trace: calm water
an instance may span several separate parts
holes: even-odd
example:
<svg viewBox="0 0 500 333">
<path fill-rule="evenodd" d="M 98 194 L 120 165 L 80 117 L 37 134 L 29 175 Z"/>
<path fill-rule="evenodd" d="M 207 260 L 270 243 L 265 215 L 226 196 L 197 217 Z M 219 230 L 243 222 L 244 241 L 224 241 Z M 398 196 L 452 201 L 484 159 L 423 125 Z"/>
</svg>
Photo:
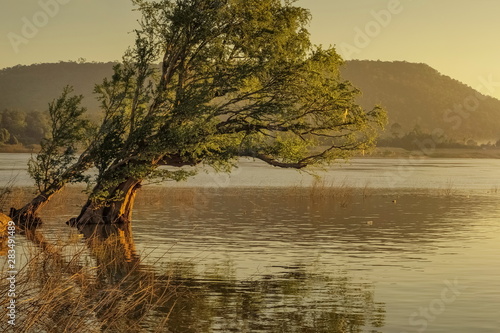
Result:
<svg viewBox="0 0 500 333">
<path fill-rule="evenodd" d="M 311 176 L 267 167 L 244 160 L 234 176 L 203 174 L 188 183 L 189 188 L 145 188 L 135 209 L 132 233 L 122 250 L 135 257 L 141 257 L 145 268 L 158 270 L 170 269 L 195 293 L 193 297 L 180 301 L 171 316 L 170 332 L 496 332 L 500 331 L 500 193 L 497 188 L 500 183 L 500 160 L 442 159 L 408 161 L 393 159 L 360 159 L 325 173 L 326 183 L 334 189 L 306 188 L 311 182 Z M 0 179 L 5 181 L 17 171 L 17 182 L 27 182 L 22 164 L 27 156 L 7 155 L 0 161 Z M 50 237 L 74 233 L 59 222 L 64 219 L 50 215 L 41 231 Z M 68 217 L 78 211 L 68 205 Z"/>
<path fill-rule="evenodd" d="M 316 174 L 322 176 L 326 183 L 339 186 L 343 184 L 360 187 L 367 186 L 377 188 L 447 188 L 488 190 L 500 188 L 500 159 L 434 159 L 406 158 L 394 159 L 368 158 L 366 159 L 354 159 L 349 163 L 338 164 L 325 171 L 317 170 Z M 314 178 L 307 173 L 270 167 L 261 162 L 243 158 L 231 174 L 216 174 L 212 172 L 201 172 L 195 177 L 186 182 L 168 184 L 168 186 L 183 187 L 269 187 L 310 186 Z M 32 182 L 26 172 L 26 164 L 31 155 L 27 154 L 0 154 L 0 186 L 4 185 L 9 179 L 15 178 L 17 186 L 31 186 Z"/>
</svg>

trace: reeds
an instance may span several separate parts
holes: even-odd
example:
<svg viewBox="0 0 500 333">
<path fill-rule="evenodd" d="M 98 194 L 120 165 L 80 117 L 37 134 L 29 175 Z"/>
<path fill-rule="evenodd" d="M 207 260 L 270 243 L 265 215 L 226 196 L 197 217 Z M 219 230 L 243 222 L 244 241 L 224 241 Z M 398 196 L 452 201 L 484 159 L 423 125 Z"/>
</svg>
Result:
<svg viewBox="0 0 500 333">
<path fill-rule="evenodd" d="M 44 239 L 40 233 L 26 230 L 26 236 L 34 244 L 28 245 L 23 244 L 24 256 L 20 259 L 23 263 L 16 276 L 16 324 L 14 328 L 6 322 L 6 315 L 2 314 L 3 320 L 0 324 L 0 332 L 120 332 L 149 332 L 160 331 L 167 321 L 171 306 L 175 301 L 176 288 L 168 277 L 143 268 L 140 260 L 126 261 L 120 255 L 122 246 L 111 238 L 103 242 L 99 242 L 99 247 L 85 247 L 81 242 L 67 241 L 58 241 L 53 244 Z M 5 311 L 11 299 L 8 294 L 9 286 L 6 263 L 4 264 L 0 278 L 0 307 Z"/>
<path fill-rule="evenodd" d="M 1 212 L 5 211 L 8 204 L 10 203 L 13 193 L 16 193 L 13 191 L 15 184 L 16 178 L 14 177 L 10 178 L 4 186 L 0 188 L 0 212 Z"/>
<path fill-rule="evenodd" d="M 355 188 L 352 187 L 347 184 L 347 181 L 337 184 L 333 182 L 327 182 L 321 178 L 315 178 L 312 185 L 309 189 L 309 196 L 311 201 L 326 200 L 331 200 L 339 205 L 340 207 L 344 208 L 348 207 L 352 203 L 355 192 Z M 363 188 L 363 193 L 368 193 L 368 187 Z"/>
<path fill-rule="evenodd" d="M 438 191 L 439 194 L 446 197 L 450 197 L 454 195 L 455 193 L 455 187 L 453 182 L 450 178 Z"/>
</svg>

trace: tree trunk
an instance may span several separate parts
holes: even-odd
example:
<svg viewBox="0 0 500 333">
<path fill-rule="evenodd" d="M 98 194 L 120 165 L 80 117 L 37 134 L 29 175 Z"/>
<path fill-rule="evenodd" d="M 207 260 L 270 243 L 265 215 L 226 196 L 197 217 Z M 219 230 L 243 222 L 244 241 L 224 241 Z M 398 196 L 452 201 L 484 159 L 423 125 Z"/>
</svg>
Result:
<svg viewBox="0 0 500 333">
<path fill-rule="evenodd" d="M 38 214 L 38 212 L 42 207 L 46 205 L 52 196 L 61 190 L 63 186 L 58 187 L 60 188 L 53 188 L 46 192 L 39 194 L 33 199 L 28 203 L 19 209 L 11 208 L 10 211 L 10 215 L 13 221 L 18 225 L 29 227 L 41 225 L 42 221 Z"/>
<path fill-rule="evenodd" d="M 87 201 L 79 216 L 68 221 L 67 223 L 72 226 L 78 226 L 80 227 L 89 224 L 115 224 L 130 223 L 132 216 L 132 211 L 137 191 L 141 186 L 141 180 L 130 178 L 109 191 L 109 198 L 113 198 L 120 194 L 119 199 L 115 200 L 104 206 L 98 204 L 90 200 Z M 99 188 L 99 184 L 93 191 L 96 192 Z"/>
<path fill-rule="evenodd" d="M 73 180 L 79 175 L 90 168 L 92 164 L 89 153 L 83 153 L 78 160 L 61 175 L 50 184 L 46 184 L 46 188 L 27 204 L 20 209 L 10 208 L 10 216 L 17 225 L 28 227 L 40 225 L 42 221 L 38 214 L 39 210 L 48 203 L 48 202 L 53 196 L 64 188 L 64 186 Z"/>
</svg>

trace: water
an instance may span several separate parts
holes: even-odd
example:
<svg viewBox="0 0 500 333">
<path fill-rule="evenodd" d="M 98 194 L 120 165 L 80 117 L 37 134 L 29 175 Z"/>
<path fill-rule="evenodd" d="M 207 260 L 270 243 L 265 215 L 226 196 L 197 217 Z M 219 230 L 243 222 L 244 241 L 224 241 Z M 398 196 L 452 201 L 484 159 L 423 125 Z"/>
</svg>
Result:
<svg viewBox="0 0 500 333">
<path fill-rule="evenodd" d="M 334 189 L 306 188 L 312 181 L 309 175 L 255 165 L 246 160 L 233 176 L 202 174 L 185 188 L 146 187 L 137 204 L 131 233 L 121 248 L 128 258 L 141 257 L 144 270 L 171 270 L 193 294 L 179 300 L 171 315 L 170 332 L 480 332 L 500 332 L 500 195 L 496 189 L 500 181 L 498 160 L 450 159 L 432 159 L 407 162 L 395 159 L 361 159 L 328 171 L 326 184 L 334 184 Z M 53 235 L 73 233 L 49 210 L 45 225 L 41 230 L 50 240 Z M 0 162 L 0 179 L 12 173 L 7 161 L 21 161 L 23 157 L 9 155 Z M 22 168 L 18 166 L 19 179 L 25 181 Z"/>
<path fill-rule="evenodd" d="M 134 231 L 136 242 L 142 248 L 168 252 L 171 260 L 195 260 L 202 271 L 218 263 L 229 262 L 241 281 L 256 275 L 276 275 L 285 267 L 308 265 L 321 272 L 333 274 L 346 273 L 351 280 L 373 285 L 376 302 L 385 304 L 385 325 L 381 332 L 416 332 L 426 324 L 431 332 L 499 332 L 497 320 L 500 302 L 500 235 L 500 208 L 498 195 L 448 195 L 414 191 L 377 191 L 369 196 L 355 195 L 345 209 L 333 197 L 319 198 L 288 194 L 279 189 L 247 189 L 238 191 L 238 195 L 219 191 L 209 196 L 207 205 L 211 209 L 187 215 L 182 205 L 176 205 L 174 197 L 164 202 L 171 208 L 167 211 L 138 209 Z M 441 311 L 441 294 L 450 286 L 456 286 L 454 300 Z M 430 306 L 432 316 L 428 319 L 415 313 Z"/>
<path fill-rule="evenodd" d="M 396 159 L 384 158 L 353 159 L 348 163 L 340 163 L 323 170 L 312 170 L 317 175 L 321 176 L 326 183 L 336 185 L 346 184 L 350 186 L 362 187 L 367 186 L 374 188 L 446 188 L 488 190 L 500 188 L 500 159 L 468 159 L 450 158 L 446 159 L 413 157 Z M 286 170 L 268 166 L 262 162 L 249 159 L 242 159 L 238 165 L 231 174 L 215 173 L 208 170 L 200 173 L 186 182 L 176 183 L 169 183 L 168 186 L 181 187 L 284 187 L 295 186 L 310 186 L 315 178 L 310 174 L 293 170 Z M 31 154 L 0 154 L 0 187 L 9 180 L 15 178 L 17 186 L 29 186 L 33 184 L 26 171 L 26 165 Z"/>
</svg>

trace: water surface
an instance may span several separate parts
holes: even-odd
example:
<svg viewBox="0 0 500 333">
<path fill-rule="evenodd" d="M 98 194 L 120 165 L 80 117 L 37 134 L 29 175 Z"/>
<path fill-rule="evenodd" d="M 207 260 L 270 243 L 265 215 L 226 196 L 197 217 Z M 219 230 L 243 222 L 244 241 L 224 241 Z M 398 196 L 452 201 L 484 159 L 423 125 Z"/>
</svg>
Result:
<svg viewBox="0 0 500 333">
<path fill-rule="evenodd" d="M 244 161 L 238 172 L 230 177 L 204 173 L 184 187 L 145 187 L 139 195 L 131 234 L 123 247 L 130 257 L 142 259 L 144 270 L 171 271 L 194 295 L 181 299 L 173 312 L 169 326 L 171 332 L 462 332 L 500 332 L 500 194 L 496 189 L 500 164 L 497 160 L 438 159 L 413 161 L 410 169 L 403 168 L 400 160 L 366 159 L 329 170 L 327 181 L 310 189 L 311 180 L 308 175 L 285 172 Z M 78 211 L 78 204 L 68 202 L 64 212 L 47 210 L 42 232 L 50 239 L 77 233 L 60 222 Z M 0 164 L 2 177 L 12 172 L 4 158 Z M 387 186 L 388 179 L 397 179 Z"/>
</svg>

